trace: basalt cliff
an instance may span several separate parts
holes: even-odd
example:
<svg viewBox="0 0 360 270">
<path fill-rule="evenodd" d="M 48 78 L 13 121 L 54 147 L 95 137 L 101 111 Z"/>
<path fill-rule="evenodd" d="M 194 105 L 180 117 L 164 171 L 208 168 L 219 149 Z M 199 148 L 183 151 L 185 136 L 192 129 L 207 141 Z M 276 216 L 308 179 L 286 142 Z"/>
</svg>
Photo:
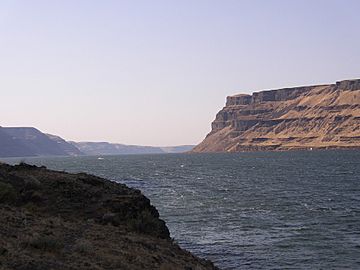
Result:
<svg viewBox="0 0 360 270">
<path fill-rule="evenodd" d="M 344 148 L 360 148 L 360 79 L 355 80 L 346 80 L 326 85 L 319 85 L 271 90 L 256 92 L 251 95 L 243 94 L 227 97 L 226 105 L 217 115 L 212 124 L 212 130 L 200 144 L 194 148 L 192 152 L 233 152 L 266 150 L 292 150 Z"/>
<path fill-rule="evenodd" d="M 57 270 L 92 269 L 96 270 L 107 269 L 141 270 L 145 269 L 176 270 L 195 270 L 218 269 L 209 261 L 203 260 L 180 248 L 170 237 L 169 231 L 164 221 L 159 218 L 159 213 L 146 197 L 138 190 L 129 188 L 124 185 L 83 173 L 73 174 L 48 170 L 44 167 L 39 167 L 23 164 L 12 166 L 0 163 L 0 270 L 43 270 L 52 269 Z"/>
</svg>

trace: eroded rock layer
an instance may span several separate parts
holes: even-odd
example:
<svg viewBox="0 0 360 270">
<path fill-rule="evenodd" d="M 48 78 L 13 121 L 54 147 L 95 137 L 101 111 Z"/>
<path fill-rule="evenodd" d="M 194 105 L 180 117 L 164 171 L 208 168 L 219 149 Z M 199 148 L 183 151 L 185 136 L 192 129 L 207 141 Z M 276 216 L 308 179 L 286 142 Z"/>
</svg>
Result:
<svg viewBox="0 0 360 270">
<path fill-rule="evenodd" d="M 227 97 L 226 105 L 217 115 L 212 124 L 212 130 L 200 144 L 194 148 L 192 152 L 229 152 L 267 150 L 316 149 L 341 148 L 355 148 L 360 147 L 360 79 L 340 81 L 335 84 L 299 87 L 257 92 L 250 95 L 243 94 Z"/>
</svg>

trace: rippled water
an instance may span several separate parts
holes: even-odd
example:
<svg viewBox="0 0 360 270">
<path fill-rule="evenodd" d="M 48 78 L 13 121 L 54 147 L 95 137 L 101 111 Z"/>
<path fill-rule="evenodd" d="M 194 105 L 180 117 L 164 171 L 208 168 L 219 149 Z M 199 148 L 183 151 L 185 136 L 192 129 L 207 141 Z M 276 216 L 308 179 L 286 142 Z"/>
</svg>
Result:
<svg viewBox="0 0 360 270">
<path fill-rule="evenodd" d="M 75 172 L 84 171 L 115 180 L 139 189 L 151 199 L 170 229 L 172 235 L 181 246 L 202 257 L 210 259 L 223 269 L 360 269 L 360 151 L 314 151 L 308 152 L 254 153 L 224 154 L 184 154 L 162 155 L 120 156 L 108 156 L 101 160 L 96 157 L 25 159 L 26 162 L 45 165 L 50 168 Z"/>
</svg>

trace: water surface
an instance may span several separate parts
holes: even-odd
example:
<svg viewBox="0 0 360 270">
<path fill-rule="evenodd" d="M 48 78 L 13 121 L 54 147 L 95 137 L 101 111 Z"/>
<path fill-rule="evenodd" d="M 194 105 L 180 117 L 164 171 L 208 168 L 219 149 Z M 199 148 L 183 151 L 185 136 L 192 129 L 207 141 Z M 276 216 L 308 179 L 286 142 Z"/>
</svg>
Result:
<svg viewBox="0 0 360 270">
<path fill-rule="evenodd" d="M 88 157 L 38 158 L 24 159 L 29 163 L 44 165 L 53 169 L 75 172 L 84 171 L 117 181 L 139 189 L 151 199 L 170 229 L 172 237 L 183 247 L 202 257 L 210 259 L 223 269 L 360 269 L 360 151 L 314 151 L 310 152 L 269 152 L 226 154 L 180 154 L 121 156 Z"/>
</svg>

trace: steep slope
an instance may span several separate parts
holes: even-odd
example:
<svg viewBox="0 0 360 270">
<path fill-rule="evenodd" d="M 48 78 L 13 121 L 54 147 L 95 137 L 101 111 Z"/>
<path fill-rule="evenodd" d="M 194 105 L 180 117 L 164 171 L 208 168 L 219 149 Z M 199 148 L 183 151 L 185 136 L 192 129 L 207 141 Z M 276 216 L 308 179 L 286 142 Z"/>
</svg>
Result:
<svg viewBox="0 0 360 270">
<path fill-rule="evenodd" d="M 56 142 L 58 147 L 68 155 L 73 156 L 85 155 L 77 148 L 77 147 L 66 141 L 60 137 L 55 135 L 50 134 L 46 134 L 50 139 Z"/>
<path fill-rule="evenodd" d="M 90 269 L 103 270 L 120 269 L 129 270 L 158 269 L 179 269 L 198 270 L 217 269 L 211 262 L 197 258 L 190 253 L 180 248 L 170 237 L 168 229 L 165 224 L 159 217 L 158 211 L 151 205 L 149 200 L 137 190 L 128 188 L 124 185 L 82 173 L 78 174 L 71 174 L 53 171 L 25 164 L 14 166 L 0 164 L 0 269 L 7 270 L 35 269 L 40 270 L 52 269 L 57 270 Z"/>
<path fill-rule="evenodd" d="M 0 157 L 18 157 L 33 156 L 34 152 L 25 145 L 19 140 L 11 136 L 7 133 L 6 134 L 5 128 L 0 127 Z"/>
<path fill-rule="evenodd" d="M 2 130 L 14 140 L 24 148 L 29 150 L 31 154 L 28 155 L 33 156 L 64 156 L 68 155 L 65 150 L 61 148 L 57 142 L 51 139 L 46 135 L 35 128 L 31 127 L 3 127 Z M 11 156 L 17 156 L 16 154 Z"/>
<path fill-rule="evenodd" d="M 289 88 L 257 92 L 250 95 L 239 95 L 227 97 L 226 105 L 217 115 L 212 124 L 212 130 L 200 144 L 194 148 L 192 152 L 226 152 L 270 150 L 346 148 L 355 148 L 360 147 L 360 79 L 340 81 L 335 84 Z"/>
</svg>

